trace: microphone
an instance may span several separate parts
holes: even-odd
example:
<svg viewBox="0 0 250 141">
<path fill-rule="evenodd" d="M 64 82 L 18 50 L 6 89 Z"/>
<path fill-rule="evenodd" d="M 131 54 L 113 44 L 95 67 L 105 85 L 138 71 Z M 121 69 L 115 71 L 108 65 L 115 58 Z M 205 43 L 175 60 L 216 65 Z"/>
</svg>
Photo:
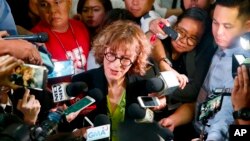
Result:
<svg viewBox="0 0 250 141">
<path fill-rule="evenodd" d="M 88 140 L 101 140 L 99 139 L 105 140 L 109 140 L 110 136 L 110 120 L 108 116 L 103 114 L 100 114 L 96 116 L 94 122 L 94 127 L 92 128 L 87 129 L 86 138 Z"/>
<path fill-rule="evenodd" d="M 128 108 L 128 113 L 131 118 L 135 119 L 135 122 L 140 123 L 152 123 L 154 119 L 154 115 L 153 111 L 149 109 L 145 109 L 139 106 L 140 105 L 136 103 L 132 103 Z"/>
<path fill-rule="evenodd" d="M 159 74 L 158 78 L 153 78 L 149 79 L 146 83 L 146 87 L 147 93 L 158 92 L 158 94 L 162 96 L 172 94 L 179 86 L 179 82 L 177 78 L 173 72 L 171 71 L 163 71 L 165 72 L 160 72 L 160 76 Z"/>
<path fill-rule="evenodd" d="M 79 94 L 84 92 L 84 93 L 88 91 L 88 87 L 86 83 L 85 82 L 81 82 L 67 83 L 64 82 L 64 83 L 53 84 L 52 86 L 52 90 L 53 100 L 55 103 L 68 100 L 73 99 L 75 96 L 79 95 Z"/>
<path fill-rule="evenodd" d="M 104 97 L 103 96 L 100 90 L 96 88 L 94 88 L 88 92 L 88 95 L 74 104 L 69 107 L 64 111 L 60 109 L 58 109 L 56 110 L 58 111 L 49 113 L 47 120 L 43 121 L 40 125 L 41 126 L 35 126 L 31 128 L 31 138 L 36 141 L 42 141 L 46 140 L 47 137 L 55 132 L 58 126 L 58 124 L 61 120 L 64 115 L 67 115 L 73 112 L 78 112 L 76 111 L 81 110 L 87 107 L 96 101 L 97 102 L 102 101 L 100 100 Z"/>
<path fill-rule="evenodd" d="M 25 40 L 31 42 L 38 42 L 43 43 L 47 42 L 49 38 L 48 39 L 48 34 L 44 32 L 39 33 L 30 35 L 12 35 L 3 37 L 3 39 L 8 40 L 15 40 L 20 39 Z"/>
</svg>

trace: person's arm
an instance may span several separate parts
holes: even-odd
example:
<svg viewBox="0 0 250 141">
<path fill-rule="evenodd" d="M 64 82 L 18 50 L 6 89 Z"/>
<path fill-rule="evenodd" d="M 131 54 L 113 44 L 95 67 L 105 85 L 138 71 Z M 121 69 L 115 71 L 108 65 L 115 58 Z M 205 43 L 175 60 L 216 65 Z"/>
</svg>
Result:
<svg viewBox="0 0 250 141">
<path fill-rule="evenodd" d="M 249 71 L 250 71 L 247 67 L 243 65 L 244 66 L 239 67 L 237 71 L 237 75 L 234 80 L 234 86 L 233 91 L 231 97 L 232 102 L 234 110 L 234 111 L 238 111 L 244 108 L 248 108 L 250 111 L 250 80 L 248 74 L 249 76 Z M 249 125 L 250 125 L 250 120 L 245 120 L 238 118 L 240 119 L 235 119 L 236 124 Z"/>
<path fill-rule="evenodd" d="M 23 40 L 0 40 L 0 55 L 4 55 L 8 54 L 24 61 L 29 63 L 36 64 L 42 64 L 42 62 L 41 57 L 35 45 L 27 41 Z"/>
<path fill-rule="evenodd" d="M 194 119 L 195 111 L 195 103 L 186 103 L 182 105 L 173 113 L 173 114 L 168 117 L 164 118 L 159 121 L 159 124 L 170 129 L 172 131 L 173 131 L 175 127 L 186 124 L 190 122 Z"/>
</svg>

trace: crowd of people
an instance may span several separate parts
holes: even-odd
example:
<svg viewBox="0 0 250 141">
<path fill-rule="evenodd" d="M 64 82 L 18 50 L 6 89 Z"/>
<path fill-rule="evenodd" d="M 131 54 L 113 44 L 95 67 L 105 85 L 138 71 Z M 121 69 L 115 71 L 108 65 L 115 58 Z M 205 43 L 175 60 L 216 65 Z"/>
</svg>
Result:
<svg viewBox="0 0 250 141">
<path fill-rule="evenodd" d="M 110 123 L 110 136 L 107 140 L 118 141 L 134 140 L 138 141 L 155 140 L 169 140 L 182 141 L 199 140 L 214 141 L 229 140 L 229 126 L 234 124 L 241 125 L 250 125 L 250 92 L 250 71 L 248 62 L 243 62 L 237 66 L 236 77 L 232 72 L 234 55 L 242 55 L 246 58 L 250 58 L 250 0 L 244 0 L 117 0 L 26 0 L 22 2 L 7 0 L 0 0 L 0 120 L 0 134 L 11 136 L 9 128 L 11 123 L 21 123 L 30 127 L 45 127 L 44 120 L 57 118 L 50 113 L 58 113 L 58 110 L 66 110 L 76 103 L 94 89 L 100 90 L 102 98 L 90 106 L 69 115 L 62 115 L 56 123 L 56 130 L 47 134 L 31 134 L 32 139 L 40 135 L 44 136 L 44 140 L 85 140 L 87 131 L 93 126 L 86 124 L 86 117 L 93 121 L 100 115 L 106 115 Z M 30 64 L 38 66 L 44 66 L 45 62 L 41 47 L 45 49 L 53 62 L 72 61 L 73 75 L 49 79 L 44 77 L 47 86 L 42 90 L 31 89 L 31 83 L 24 77 L 17 76 L 21 68 L 25 68 L 25 64 Z M 159 75 L 170 70 L 179 83 L 179 87 L 170 94 L 162 94 L 162 89 L 149 91 L 147 83 L 155 78 L 159 79 L 166 85 Z M 78 91 L 79 87 L 64 88 L 66 93 L 78 93 L 71 100 L 53 103 L 54 90 L 50 86 L 63 83 L 72 84 L 86 83 L 87 90 Z M 134 119 L 130 109 L 131 105 L 138 104 L 138 96 L 149 96 L 159 98 L 159 105 L 148 109 L 144 109 L 143 119 Z M 27 35 L 38 34 L 42 32 L 48 34 L 48 40 L 43 43 L 31 42 L 24 39 L 7 39 L 4 37 L 13 36 L 21 37 Z M 148 123 L 143 120 L 147 118 L 148 110 L 154 113 L 154 119 Z M 174 23 L 166 19 L 174 14 L 178 20 Z M 162 25 L 166 26 L 169 30 L 163 31 Z M 39 132 L 30 128 L 27 132 Z M 148 134 L 136 136 L 136 132 Z M 172 34 L 176 34 L 177 38 L 172 38 Z M 20 82 L 14 82 L 14 76 Z M 212 108 L 216 104 L 216 111 Z M 203 110 L 210 106 L 210 110 Z M 199 118 L 202 110 L 202 119 Z M 138 120 L 144 121 L 138 124 Z M 165 90 L 167 86 L 163 86 Z"/>
</svg>

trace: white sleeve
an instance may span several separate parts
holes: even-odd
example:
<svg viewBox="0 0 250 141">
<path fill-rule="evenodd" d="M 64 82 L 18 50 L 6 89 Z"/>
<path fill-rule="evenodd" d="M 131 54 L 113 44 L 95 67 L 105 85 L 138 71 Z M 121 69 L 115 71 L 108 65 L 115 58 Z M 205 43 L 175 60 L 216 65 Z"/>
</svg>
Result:
<svg viewBox="0 0 250 141">
<path fill-rule="evenodd" d="M 149 25 L 152 20 L 156 19 L 161 17 L 159 14 L 154 11 L 150 10 L 152 11 L 147 12 L 149 13 L 147 14 L 140 19 L 141 28 L 143 31 L 145 33 L 149 31 Z"/>
</svg>

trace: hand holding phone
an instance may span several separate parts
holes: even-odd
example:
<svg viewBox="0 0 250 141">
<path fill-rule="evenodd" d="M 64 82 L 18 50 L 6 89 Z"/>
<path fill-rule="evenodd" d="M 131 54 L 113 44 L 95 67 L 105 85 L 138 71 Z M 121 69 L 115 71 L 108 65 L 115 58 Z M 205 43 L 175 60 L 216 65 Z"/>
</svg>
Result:
<svg viewBox="0 0 250 141">
<path fill-rule="evenodd" d="M 223 98 L 223 95 L 220 95 L 215 97 L 211 99 L 209 99 L 209 100 L 202 103 L 201 104 L 199 109 L 198 120 L 201 121 L 205 121 L 207 120 L 217 112 L 220 110 Z"/>
</svg>

